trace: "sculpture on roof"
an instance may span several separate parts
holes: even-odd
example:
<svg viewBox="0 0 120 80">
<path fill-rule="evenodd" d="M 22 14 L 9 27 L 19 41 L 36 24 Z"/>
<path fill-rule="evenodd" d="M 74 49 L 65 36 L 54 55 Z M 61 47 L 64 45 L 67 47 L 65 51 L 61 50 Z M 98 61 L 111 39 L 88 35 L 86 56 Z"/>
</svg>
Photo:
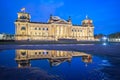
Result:
<svg viewBox="0 0 120 80">
<path fill-rule="evenodd" d="M 70 23 L 68 22 L 72 20 L 68 20 L 68 21 L 60 18 L 61 17 L 55 16 L 50 15 L 50 20 L 49 18 L 48 23 L 52 23 L 61 24 L 68 24 Z"/>
</svg>

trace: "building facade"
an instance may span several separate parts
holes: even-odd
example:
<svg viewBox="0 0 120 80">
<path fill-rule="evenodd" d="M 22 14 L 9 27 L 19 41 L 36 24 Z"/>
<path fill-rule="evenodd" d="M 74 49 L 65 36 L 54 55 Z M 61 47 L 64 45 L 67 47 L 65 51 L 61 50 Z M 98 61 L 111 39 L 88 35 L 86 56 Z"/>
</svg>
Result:
<svg viewBox="0 0 120 80">
<path fill-rule="evenodd" d="M 56 41 L 60 39 L 76 39 L 77 41 L 84 40 L 94 40 L 94 30 L 93 21 L 87 17 L 82 21 L 82 25 L 73 25 L 72 22 L 71 18 L 69 16 L 68 20 L 61 19 L 60 17 L 56 16 L 54 16 L 50 15 L 50 19 L 46 23 L 40 22 L 34 22 L 30 21 L 31 17 L 29 13 L 23 12 L 19 12 L 18 15 L 18 17 L 16 21 L 15 22 L 15 40 L 54 40 Z"/>
</svg>

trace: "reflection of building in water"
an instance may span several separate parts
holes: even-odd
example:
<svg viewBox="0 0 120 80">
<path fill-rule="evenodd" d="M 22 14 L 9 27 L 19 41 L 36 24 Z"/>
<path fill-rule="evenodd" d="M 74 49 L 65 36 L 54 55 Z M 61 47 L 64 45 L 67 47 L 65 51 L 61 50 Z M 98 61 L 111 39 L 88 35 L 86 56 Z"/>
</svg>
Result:
<svg viewBox="0 0 120 80">
<path fill-rule="evenodd" d="M 84 55 L 86 56 L 82 56 L 82 61 L 86 63 L 85 67 L 86 66 L 88 65 L 88 63 L 92 62 L 92 56 L 90 55 Z"/>
<path fill-rule="evenodd" d="M 90 54 L 87 54 L 83 52 L 78 52 L 68 51 L 64 51 L 50 50 L 16 50 L 16 60 L 18 64 L 18 67 L 26 67 L 30 66 L 30 60 L 41 59 L 48 59 L 48 61 L 49 61 L 51 66 L 56 66 L 62 63 L 63 62 L 68 61 L 66 62 L 71 62 L 72 57 L 82 56 L 82 61 L 86 63 L 88 63 L 92 62 L 92 59 Z"/>
</svg>

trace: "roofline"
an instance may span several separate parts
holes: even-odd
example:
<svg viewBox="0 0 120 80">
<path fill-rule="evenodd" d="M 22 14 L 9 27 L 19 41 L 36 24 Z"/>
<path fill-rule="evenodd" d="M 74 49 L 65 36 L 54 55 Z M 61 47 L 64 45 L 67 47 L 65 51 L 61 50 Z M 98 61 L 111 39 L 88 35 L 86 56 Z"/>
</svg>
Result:
<svg viewBox="0 0 120 80">
<path fill-rule="evenodd" d="M 30 22 L 28 23 L 33 23 L 44 24 L 50 24 L 46 22 Z"/>
<path fill-rule="evenodd" d="M 17 13 L 29 14 L 30 16 L 30 13 L 24 12 L 19 12 Z"/>
<path fill-rule="evenodd" d="M 74 26 L 81 26 L 83 25 L 76 24 L 71 25 Z"/>
</svg>

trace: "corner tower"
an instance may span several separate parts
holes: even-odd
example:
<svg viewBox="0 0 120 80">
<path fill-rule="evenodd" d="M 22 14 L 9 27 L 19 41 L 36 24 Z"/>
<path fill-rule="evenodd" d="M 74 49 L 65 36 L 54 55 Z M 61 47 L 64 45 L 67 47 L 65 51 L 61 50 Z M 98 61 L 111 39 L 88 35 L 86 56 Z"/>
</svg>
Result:
<svg viewBox="0 0 120 80">
<path fill-rule="evenodd" d="M 87 34 L 86 38 L 87 36 L 87 40 L 94 40 L 94 28 L 93 21 L 87 16 L 85 17 L 87 18 L 82 21 L 82 27 L 86 27 L 87 31 L 87 33 L 85 34 Z"/>
<path fill-rule="evenodd" d="M 25 40 L 23 39 L 27 40 L 28 30 L 28 23 L 30 22 L 30 18 L 31 18 L 29 13 L 27 13 L 25 12 L 25 8 L 23 8 L 22 7 L 21 12 L 17 13 L 18 15 L 18 17 L 15 22 L 15 29 L 16 27 L 15 32 L 16 36 L 15 34 L 15 40 Z"/>
<path fill-rule="evenodd" d="M 89 18 L 88 17 L 88 16 L 85 17 L 87 18 L 82 21 L 82 26 L 85 27 L 93 27 L 93 21 Z"/>
</svg>

